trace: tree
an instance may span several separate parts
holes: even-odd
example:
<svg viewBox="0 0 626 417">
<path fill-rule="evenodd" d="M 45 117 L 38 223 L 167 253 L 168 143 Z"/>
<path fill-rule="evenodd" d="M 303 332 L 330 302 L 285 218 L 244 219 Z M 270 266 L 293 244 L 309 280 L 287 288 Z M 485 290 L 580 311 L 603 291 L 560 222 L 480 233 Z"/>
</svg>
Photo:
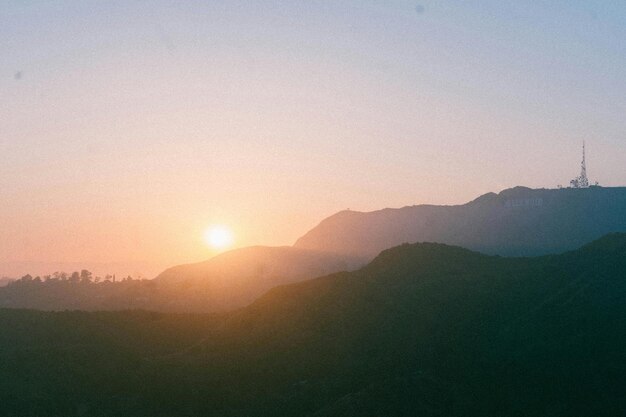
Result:
<svg viewBox="0 0 626 417">
<path fill-rule="evenodd" d="M 69 280 L 72 283 L 76 283 L 80 281 L 80 275 L 79 273 L 75 271 L 70 275 Z"/>
<path fill-rule="evenodd" d="M 80 281 L 83 283 L 90 283 L 92 278 L 92 273 L 89 271 L 85 269 L 82 269 L 80 275 Z"/>
</svg>

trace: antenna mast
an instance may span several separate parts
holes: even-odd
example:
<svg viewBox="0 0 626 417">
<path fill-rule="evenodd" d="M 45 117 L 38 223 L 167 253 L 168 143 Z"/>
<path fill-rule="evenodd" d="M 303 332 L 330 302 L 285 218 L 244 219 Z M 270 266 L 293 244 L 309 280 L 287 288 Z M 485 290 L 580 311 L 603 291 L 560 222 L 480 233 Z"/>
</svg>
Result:
<svg viewBox="0 0 626 417">
<path fill-rule="evenodd" d="M 579 179 L 579 185 L 580 187 L 585 188 L 589 186 L 589 182 L 587 177 L 586 168 L 585 147 L 585 143 L 583 140 L 583 156 L 581 166 L 581 173 Z"/>
<path fill-rule="evenodd" d="M 583 140 L 583 152 L 581 166 L 581 172 L 579 176 L 574 179 L 570 181 L 571 188 L 589 188 L 589 182 L 586 171 L 586 160 L 585 143 Z"/>
</svg>

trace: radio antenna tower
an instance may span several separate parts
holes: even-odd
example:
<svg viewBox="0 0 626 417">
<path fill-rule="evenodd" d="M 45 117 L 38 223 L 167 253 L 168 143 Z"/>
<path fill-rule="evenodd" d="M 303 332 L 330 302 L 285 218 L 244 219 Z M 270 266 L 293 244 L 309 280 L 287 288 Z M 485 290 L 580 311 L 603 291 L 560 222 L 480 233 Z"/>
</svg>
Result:
<svg viewBox="0 0 626 417">
<path fill-rule="evenodd" d="M 570 181 L 571 188 L 589 188 L 589 182 L 586 171 L 586 160 L 585 147 L 585 143 L 583 140 L 583 153 L 581 165 L 581 172 L 579 176 L 574 179 Z"/>
</svg>

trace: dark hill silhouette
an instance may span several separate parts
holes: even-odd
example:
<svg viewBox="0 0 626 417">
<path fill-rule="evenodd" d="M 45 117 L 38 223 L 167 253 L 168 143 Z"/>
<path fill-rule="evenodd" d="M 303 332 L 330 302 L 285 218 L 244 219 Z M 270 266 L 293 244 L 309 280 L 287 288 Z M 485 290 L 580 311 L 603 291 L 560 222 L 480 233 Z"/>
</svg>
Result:
<svg viewBox="0 0 626 417">
<path fill-rule="evenodd" d="M 602 188 L 545 190 L 518 187 L 497 193 L 486 194 L 467 204 L 456 206 L 422 205 L 364 213 L 352 211 L 344 211 L 327 218 L 297 241 L 293 247 L 269 247 L 257 246 L 233 250 L 199 263 L 177 266 L 164 271 L 152 282 L 138 282 L 115 285 L 72 286 L 61 283 L 57 285 L 25 285 L 0 288 L 0 307 L 29 308 L 52 310 L 78 309 L 91 311 L 136 308 L 164 311 L 191 312 L 218 312 L 243 307 L 272 287 L 344 270 L 354 270 L 366 263 L 383 250 L 406 242 L 429 241 L 461 246 L 487 254 L 510 256 L 534 256 L 570 250 L 610 232 L 626 232 L 626 188 Z"/>
<path fill-rule="evenodd" d="M 188 316 L 153 313 L 50 313 L 0 310 L 0 407 L 3 415 L 268 416 L 364 417 L 369 416 L 625 416 L 626 350 L 626 234 L 612 234 L 574 251 L 534 258 L 503 258 L 436 243 L 406 244 L 385 251 L 360 271 L 339 273 L 275 288 L 244 309 L 222 316 Z"/>
<path fill-rule="evenodd" d="M 608 233 L 626 231 L 626 187 L 607 188 L 595 187 L 584 189 L 531 189 L 523 187 L 515 187 L 496 194 L 488 193 L 466 204 L 455 206 L 418 205 L 395 209 L 386 209 L 372 212 L 342 211 L 324 220 L 316 227 L 297 240 L 294 246 L 303 249 L 332 251 L 336 253 L 362 256 L 371 259 L 384 249 L 404 243 L 428 241 L 457 245 L 488 254 L 497 254 L 505 256 L 534 256 L 571 250 Z"/>
</svg>

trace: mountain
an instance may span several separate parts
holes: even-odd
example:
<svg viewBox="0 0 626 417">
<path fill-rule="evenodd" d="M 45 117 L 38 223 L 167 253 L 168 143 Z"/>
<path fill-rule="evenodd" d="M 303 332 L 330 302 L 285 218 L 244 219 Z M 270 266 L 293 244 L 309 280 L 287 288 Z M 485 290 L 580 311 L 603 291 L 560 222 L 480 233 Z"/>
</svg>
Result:
<svg viewBox="0 0 626 417">
<path fill-rule="evenodd" d="M 0 409 L 2 415 L 185 416 L 309 416 L 321 417 L 412 416 L 625 416 L 626 350 L 626 234 L 612 234 L 572 252 L 533 258 L 504 258 L 437 243 L 406 244 L 386 250 L 361 270 L 334 274 L 274 288 L 246 308 L 224 315 L 178 315 L 138 312 L 96 313 L 68 312 L 56 313 L 16 310 L 0 310 Z"/>
<path fill-rule="evenodd" d="M 168 269 L 154 279 L 160 288 L 182 290 L 188 294 L 202 294 L 204 303 L 209 311 L 217 311 L 241 307 L 250 303 L 264 292 L 275 286 L 291 283 L 339 271 L 354 269 L 363 265 L 365 260 L 355 256 L 340 255 L 329 252 L 303 249 L 285 246 L 278 247 L 254 246 L 228 251 L 203 262 L 177 266 Z M 187 297 L 182 297 L 180 303 L 188 303 Z"/>
<path fill-rule="evenodd" d="M 153 280 L 128 280 L 113 282 L 88 283 L 53 280 L 44 282 L 32 280 L 15 282 L 0 289 L 0 307 L 11 308 L 28 308 L 46 310 L 82 310 L 86 311 L 136 309 L 177 312 L 215 312 L 243 307 L 274 286 L 295 282 L 338 271 L 354 269 L 365 264 L 365 260 L 354 257 L 288 247 L 266 247 L 256 246 L 229 251 L 204 262 L 173 267 L 163 272 Z"/>
<path fill-rule="evenodd" d="M 348 254 L 371 259 L 384 249 L 408 242 L 429 241 L 461 246 L 484 253 L 506 256 L 535 256 L 571 250 L 608 233 L 626 231 L 626 187 L 605 188 L 601 187 L 592 187 L 585 189 L 531 189 L 523 187 L 517 187 L 497 193 L 488 193 L 466 204 L 454 206 L 418 205 L 396 209 L 387 209 L 371 212 L 342 211 L 326 219 L 299 239 L 294 246 L 302 249 L 331 251 L 340 254 Z"/>
<path fill-rule="evenodd" d="M 369 212 L 344 211 L 327 218 L 297 241 L 294 246 L 274 247 L 255 246 L 228 251 L 203 262 L 176 266 L 161 273 L 153 282 L 103 283 L 96 285 L 69 285 L 65 282 L 44 284 L 38 283 L 0 288 L 0 307 L 58 310 L 71 309 L 92 310 L 111 310 L 133 308 L 177 312 L 217 312 L 243 307 L 274 286 L 301 281 L 318 276 L 344 270 L 353 270 L 367 263 L 383 250 L 407 242 L 428 241 L 460 246 L 487 254 L 507 256 L 536 256 L 570 250 L 610 232 L 626 232 L 626 188 L 601 188 L 545 190 L 518 187 L 497 193 L 486 194 L 464 205 L 454 206 L 423 205 Z"/>
</svg>

